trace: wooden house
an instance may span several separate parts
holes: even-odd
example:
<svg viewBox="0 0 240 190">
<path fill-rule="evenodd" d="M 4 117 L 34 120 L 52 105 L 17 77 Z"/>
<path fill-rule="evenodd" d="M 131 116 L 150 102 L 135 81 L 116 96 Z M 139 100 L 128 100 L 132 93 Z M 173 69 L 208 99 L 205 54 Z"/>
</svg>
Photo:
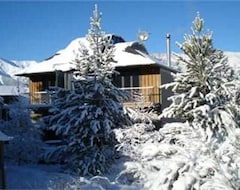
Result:
<svg viewBox="0 0 240 190">
<path fill-rule="evenodd" d="M 160 88 L 161 85 L 172 81 L 171 73 L 177 71 L 174 69 L 166 66 L 166 61 L 164 62 L 149 55 L 144 45 L 138 42 L 125 42 L 121 37 L 114 35 L 110 35 L 114 43 L 114 61 L 113 63 L 116 69 L 120 74 L 114 77 L 114 82 L 116 86 L 125 90 L 130 91 L 132 95 L 131 102 L 128 102 L 130 106 L 146 106 L 155 103 L 160 103 L 162 108 L 166 107 L 167 103 L 167 97 L 169 96 L 169 92 Z M 30 101 L 32 105 L 47 105 L 51 103 L 51 98 L 47 92 L 50 86 L 58 86 L 70 89 L 72 88 L 72 73 L 74 69 L 74 65 L 70 63 L 75 59 L 76 55 L 75 52 L 84 45 L 85 47 L 89 47 L 89 42 L 84 38 L 78 38 L 73 41 L 64 49 L 59 51 L 53 56 L 41 62 L 33 67 L 28 68 L 21 73 L 17 74 L 19 76 L 24 76 L 30 79 L 29 87 L 30 95 Z"/>
</svg>

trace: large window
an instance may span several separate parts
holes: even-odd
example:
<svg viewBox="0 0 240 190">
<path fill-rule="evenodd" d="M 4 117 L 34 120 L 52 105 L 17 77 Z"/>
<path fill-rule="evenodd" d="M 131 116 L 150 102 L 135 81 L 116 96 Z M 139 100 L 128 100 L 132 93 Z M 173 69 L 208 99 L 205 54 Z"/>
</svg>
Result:
<svg viewBox="0 0 240 190">
<path fill-rule="evenodd" d="M 139 87 L 140 83 L 139 85 L 139 75 L 135 74 L 130 74 L 132 75 L 119 75 L 114 78 L 114 83 L 117 87 L 122 88 L 138 87 Z"/>
<path fill-rule="evenodd" d="M 61 71 L 56 71 L 56 77 L 55 86 L 60 87 L 64 87 L 64 73 Z"/>
</svg>

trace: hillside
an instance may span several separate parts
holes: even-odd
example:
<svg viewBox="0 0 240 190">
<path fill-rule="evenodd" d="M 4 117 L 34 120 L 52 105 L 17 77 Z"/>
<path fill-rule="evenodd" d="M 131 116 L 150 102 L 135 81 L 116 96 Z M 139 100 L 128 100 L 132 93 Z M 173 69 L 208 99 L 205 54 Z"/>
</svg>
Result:
<svg viewBox="0 0 240 190">
<path fill-rule="evenodd" d="M 229 64 L 233 67 L 236 72 L 240 72 L 240 52 L 232 52 L 226 51 L 225 54 L 228 58 Z M 161 60 L 162 60 L 163 63 L 167 63 L 167 57 L 165 53 L 161 53 L 157 54 L 158 53 L 152 55 L 156 56 L 155 57 Z M 175 68 L 183 68 L 185 67 L 181 65 L 177 65 L 176 62 L 176 56 L 172 55 L 171 57 L 172 61 L 172 66 Z M 180 54 L 178 55 L 182 55 L 184 54 Z"/>
<path fill-rule="evenodd" d="M 26 78 L 18 77 L 15 76 L 15 73 L 17 73 L 30 66 L 31 65 L 37 64 L 37 62 L 35 61 L 10 61 L 3 58 L 0 58 L 0 85 L 14 86 L 21 85 L 27 85 L 28 83 Z"/>
</svg>

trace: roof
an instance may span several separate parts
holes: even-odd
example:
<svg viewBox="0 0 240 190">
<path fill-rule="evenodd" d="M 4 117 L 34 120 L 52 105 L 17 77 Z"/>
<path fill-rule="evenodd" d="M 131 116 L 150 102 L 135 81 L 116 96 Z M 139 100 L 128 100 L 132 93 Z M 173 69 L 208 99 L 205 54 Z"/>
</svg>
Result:
<svg viewBox="0 0 240 190">
<path fill-rule="evenodd" d="M 12 137 L 10 137 L 5 134 L 4 133 L 0 131 L 0 141 L 8 141 L 12 139 L 14 138 Z"/>
<path fill-rule="evenodd" d="M 5 85 L 1 86 L 0 84 L 0 96 L 18 96 L 21 92 L 21 94 L 23 93 L 25 93 L 29 90 L 26 88 L 19 88 L 16 86 L 11 86 Z"/>
<path fill-rule="evenodd" d="M 21 76 L 25 76 L 33 74 L 51 72 L 58 70 L 65 72 L 74 69 L 74 65 L 71 64 L 76 57 L 79 52 L 79 48 L 86 47 L 91 54 L 91 51 L 89 43 L 85 37 L 81 37 L 83 38 L 78 38 L 72 41 L 66 48 L 59 51 L 53 56 L 31 67 L 27 68 L 20 73 L 15 75 Z M 114 60 L 113 65 L 116 67 L 138 66 L 141 65 L 159 65 L 159 66 L 169 70 L 174 71 L 175 70 L 165 65 L 166 63 L 153 57 L 149 55 L 146 49 L 143 45 L 138 42 L 132 42 L 121 42 L 114 44 Z"/>
</svg>

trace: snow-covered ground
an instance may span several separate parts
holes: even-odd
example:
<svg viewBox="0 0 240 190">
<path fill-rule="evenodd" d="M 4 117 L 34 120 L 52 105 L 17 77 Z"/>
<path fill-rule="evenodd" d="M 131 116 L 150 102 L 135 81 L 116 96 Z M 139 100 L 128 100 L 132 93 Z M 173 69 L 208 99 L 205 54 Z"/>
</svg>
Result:
<svg viewBox="0 0 240 190">
<path fill-rule="evenodd" d="M 85 178 L 69 174 L 59 165 L 35 164 L 23 163 L 19 164 L 15 161 L 6 159 L 6 176 L 8 189 L 68 189 L 95 190 L 139 190 L 143 189 L 152 190 L 169 190 L 170 185 L 175 190 L 185 190 L 189 187 L 196 187 L 196 189 L 231 190 L 239 189 L 239 181 L 240 171 L 238 166 L 240 153 L 238 149 L 239 143 L 230 138 L 223 143 L 206 142 L 205 134 L 201 128 L 194 129 L 186 123 L 175 123 L 167 124 L 159 130 L 155 130 L 149 118 L 143 113 L 132 112 L 131 117 L 136 118 L 136 122 L 133 126 L 123 129 L 117 129 L 115 132 L 120 143 L 118 150 L 122 153 L 111 166 L 108 171 L 101 176 L 97 176 L 90 178 Z M 240 139 L 240 130 L 236 130 L 234 134 Z"/>
<path fill-rule="evenodd" d="M 84 178 L 79 176 L 67 173 L 65 169 L 60 165 L 42 164 L 38 164 L 37 160 L 37 154 L 41 154 L 40 153 L 38 145 L 42 146 L 35 131 L 28 131 L 28 132 L 24 129 L 10 133 L 13 129 L 7 125 L 9 129 L 5 131 L 8 135 L 14 136 L 14 139 L 5 146 L 5 157 L 6 155 L 5 163 L 7 186 L 8 189 L 82 189 L 90 190 L 97 189 L 106 189 L 110 190 L 131 189 L 137 190 L 142 189 L 142 185 L 138 183 L 132 183 L 132 178 L 126 174 L 127 175 L 122 175 L 126 168 L 126 163 L 132 161 L 129 155 L 125 155 L 119 154 L 119 155 L 111 166 L 108 171 L 100 176 Z M 131 116 L 135 118 L 140 121 L 142 120 L 141 117 L 145 118 L 145 114 L 140 114 L 136 112 L 132 112 Z M 8 156 L 13 154 L 15 151 L 14 156 Z M 138 135 L 138 132 L 134 133 Z M 21 151 L 19 154 L 19 149 Z M 121 136 L 121 133 L 118 134 Z"/>
<path fill-rule="evenodd" d="M 98 189 L 116 190 L 120 189 L 131 190 L 137 190 L 141 189 L 141 185 L 126 185 L 120 184 L 115 180 L 123 168 L 124 160 L 119 160 L 119 162 L 116 162 L 110 169 L 106 176 L 98 176 L 87 179 L 88 178 L 79 177 L 65 173 L 58 165 L 37 165 L 31 164 L 19 165 L 11 163 L 7 163 L 5 168 L 6 174 L 7 189 L 68 189 L 72 189 L 91 190 Z"/>
<path fill-rule="evenodd" d="M 60 172 L 60 170 L 58 166 L 54 166 L 34 165 L 18 165 L 14 164 L 6 163 L 6 176 L 7 184 L 6 184 L 8 189 L 46 189 L 50 188 L 59 189 L 63 189 L 67 182 L 71 182 L 74 178 L 71 176 Z"/>
</svg>

